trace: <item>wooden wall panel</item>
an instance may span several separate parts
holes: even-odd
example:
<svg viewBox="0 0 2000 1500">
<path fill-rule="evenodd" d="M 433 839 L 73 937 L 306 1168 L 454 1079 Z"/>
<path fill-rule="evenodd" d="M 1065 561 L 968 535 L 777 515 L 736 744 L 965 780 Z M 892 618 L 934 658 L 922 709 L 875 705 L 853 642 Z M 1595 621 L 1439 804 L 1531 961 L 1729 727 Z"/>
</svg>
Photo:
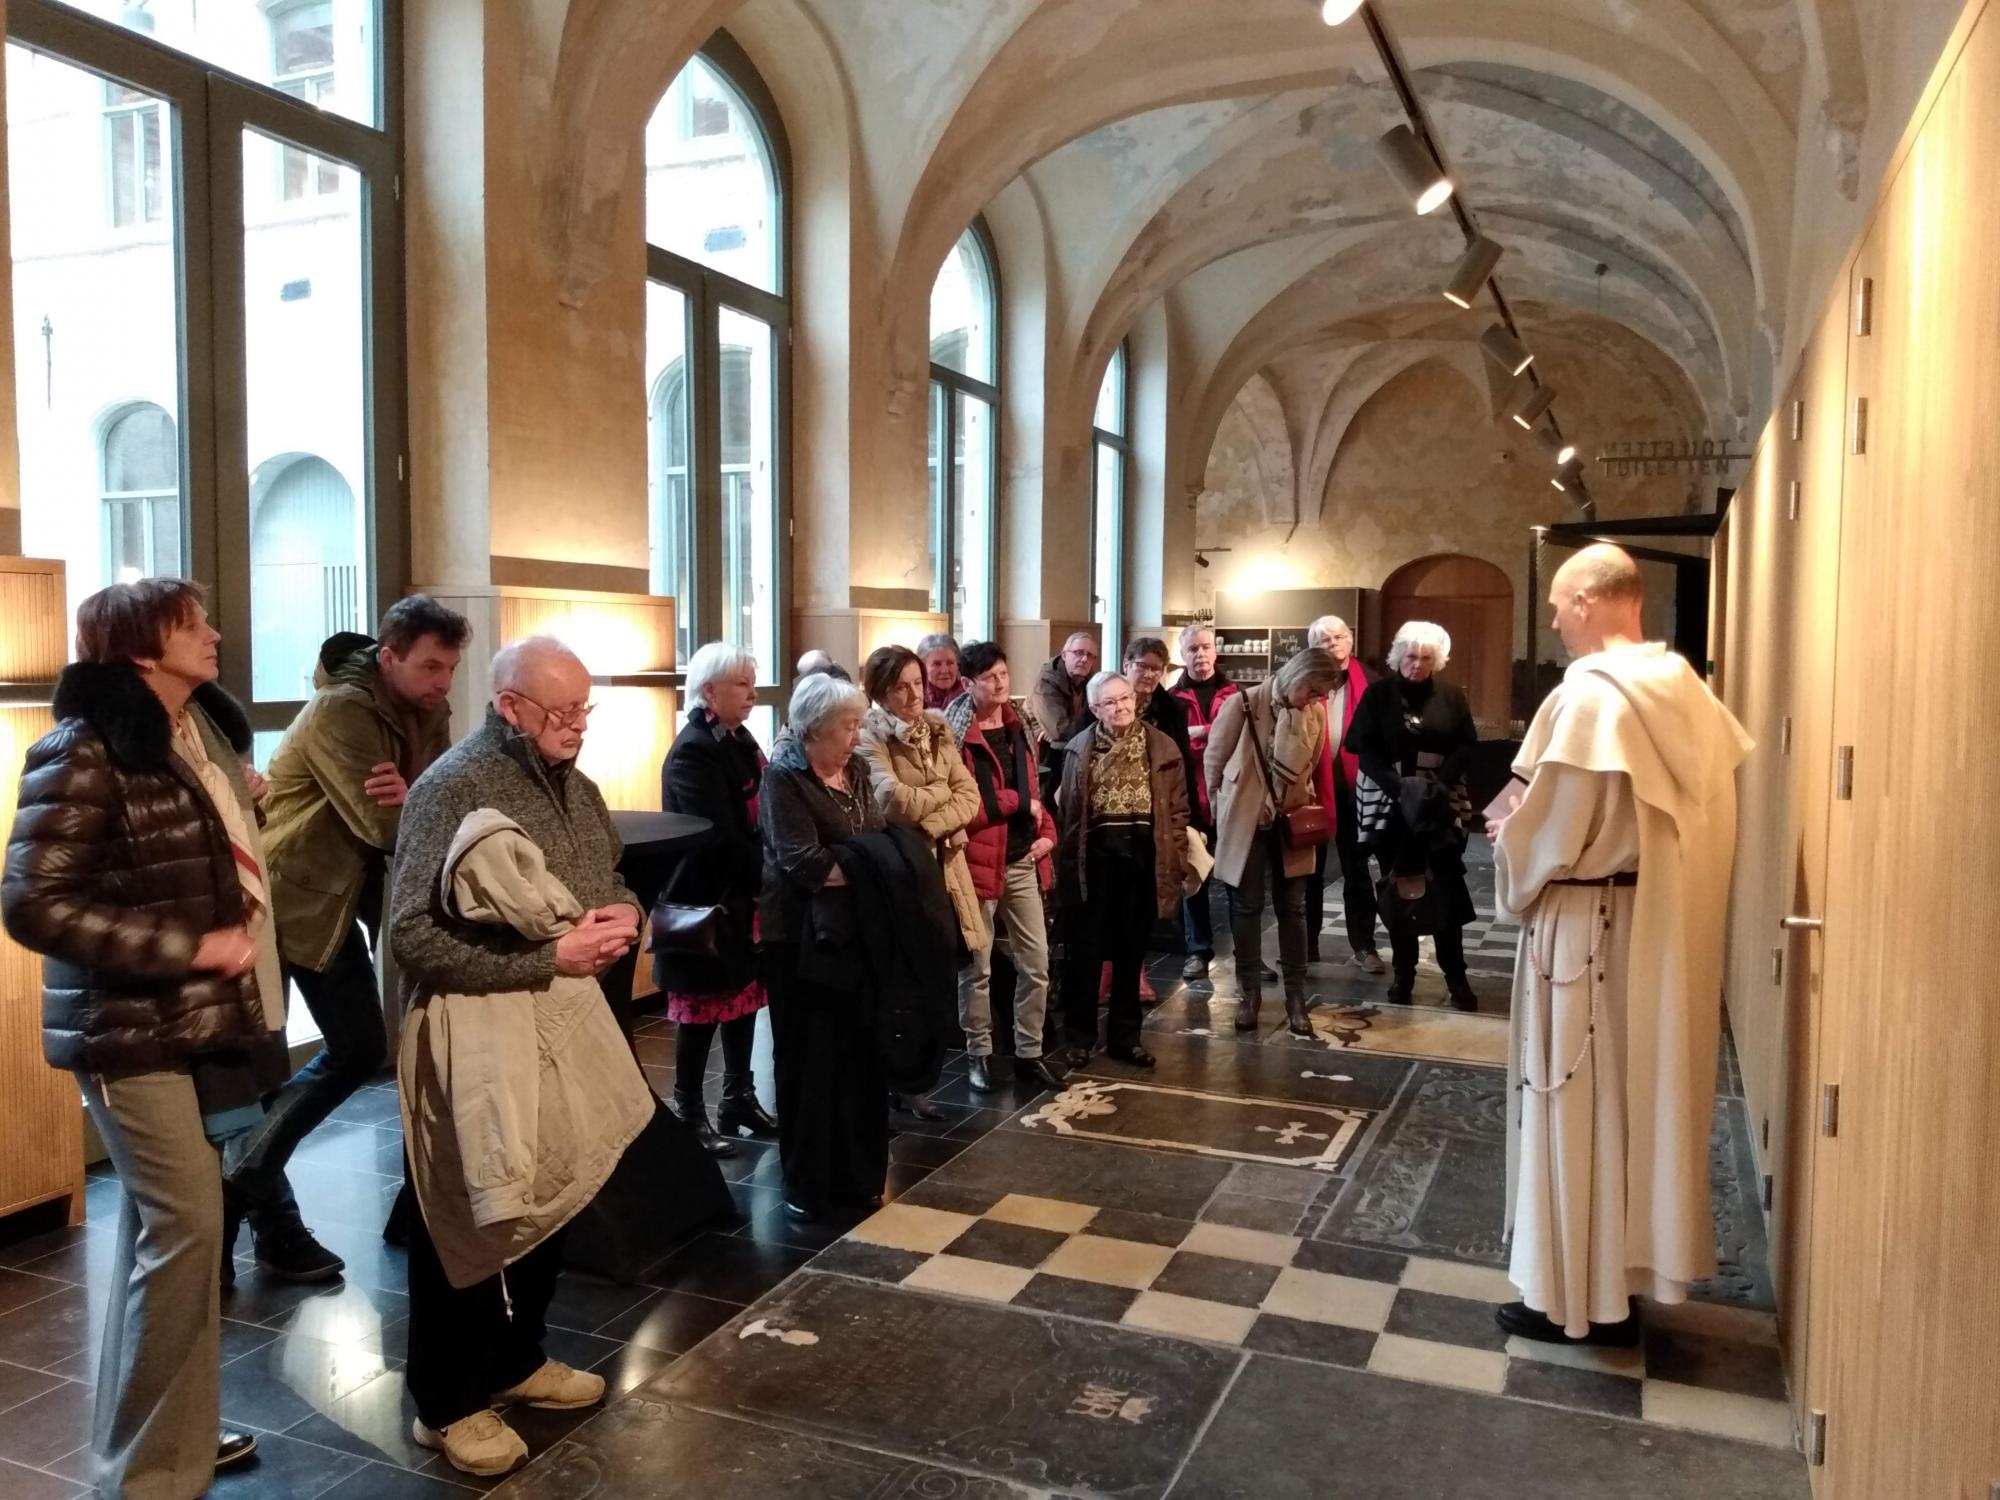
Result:
<svg viewBox="0 0 2000 1500">
<path fill-rule="evenodd" d="M 67 615 L 64 567 L 60 562 L 17 557 L 0 557 L 0 620 L 7 624 L 0 632 L 0 682 L 53 682 L 68 658 Z"/>
</svg>

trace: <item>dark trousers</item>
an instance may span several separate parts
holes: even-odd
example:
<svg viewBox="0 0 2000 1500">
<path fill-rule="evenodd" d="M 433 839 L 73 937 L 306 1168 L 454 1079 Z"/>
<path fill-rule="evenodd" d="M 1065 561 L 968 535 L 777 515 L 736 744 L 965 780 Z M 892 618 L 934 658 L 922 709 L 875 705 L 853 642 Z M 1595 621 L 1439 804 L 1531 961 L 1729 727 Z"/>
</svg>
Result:
<svg viewBox="0 0 2000 1500">
<path fill-rule="evenodd" d="M 268 1100 L 263 1120 L 228 1149 L 228 1181 L 242 1195 L 254 1232 L 265 1235 L 299 1221 L 285 1177 L 286 1166 L 297 1146 L 347 1099 L 379 1073 L 387 1061 L 387 1037 L 373 962 L 363 925 L 355 921 L 324 972 L 286 963 L 285 980 L 298 989 L 323 1037 L 322 1049 Z"/>
<path fill-rule="evenodd" d="M 1214 955 L 1213 922 L 1211 889 L 1215 883 L 1212 878 L 1203 882 L 1194 895 L 1186 897 L 1182 902 L 1184 946 L 1187 953 L 1211 959 Z M 1213 843 L 1212 836 L 1208 841 L 1212 851 Z"/>
<path fill-rule="evenodd" d="M 888 1081 L 880 1061 L 869 1000 L 865 994 L 832 990 L 803 980 L 788 971 L 793 956 L 779 951 L 767 977 L 780 1127 L 779 1147 L 786 1200 L 817 1215 L 833 1204 L 865 1202 L 883 1193 L 888 1165 Z"/>
<path fill-rule="evenodd" d="M 1391 941 L 1393 975 L 1397 986 L 1407 989 L 1413 985 L 1420 951 L 1418 927 L 1402 903 L 1392 896 L 1382 911 L 1383 925 L 1388 928 Z M 1432 935 L 1439 965 L 1451 991 L 1457 994 L 1468 986 L 1463 944 L 1463 926 L 1457 922 L 1441 921 Z M 1385 879 L 1389 879 L 1391 868 L 1389 859 L 1381 859 Z M 1434 883 L 1440 878 L 1434 871 L 1428 876 Z"/>
<path fill-rule="evenodd" d="M 1304 994 L 1306 979 L 1306 904 L 1307 876 L 1285 876 L 1283 835 L 1277 823 L 1259 834 L 1256 845 L 1246 861 L 1241 883 L 1231 890 L 1232 928 L 1237 979 L 1245 997 L 1261 996 L 1262 944 L 1262 916 L 1268 889 L 1278 918 L 1280 970 L 1288 993 Z"/>
<path fill-rule="evenodd" d="M 1099 983 L 1103 962 L 1111 963 L 1111 985 L 1105 1038 L 1110 1047 L 1126 1049 L 1139 1044 L 1142 1022 L 1139 983 L 1148 938 L 1158 909 L 1152 860 L 1145 858 L 1090 852 L 1085 865 L 1086 903 L 1066 915 L 1066 948 L 1062 989 L 1066 1028 L 1073 1046 L 1094 1047 L 1097 1039 Z"/>
<path fill-rule="evenodd" d="M 407 1386 L 423 1424 L 436 1431 L 490 1406 L 494 1395 L 517 1384 L 539 1369 L 545 1360 L 546 1315 L 561 1266 L 564 1231 L 557 1232 L 499 1274 L 466 1288 L 454 1288 L 446 1277 L 420 1211 L 409 1214 Z"/>
<path fill-rule="evenodd" d="M 756 1023 L 756 1011 L 727 1022 L 677 1023 L 675 1093 L 698 1100 L 703 1094 L 703 1082 L 713 1039 L 717 1031 L 721 1031 L 726 1079 L 748 1079 L 751 1075 Z"/>
<path fill-rule="evenodd" d="M 1336 869 L 1342 886 L 1346 933 L 1351 950 L 1357 955 L 1377 949 L 1378 907 L 1367 855 L 1356 840 L 1356 817 L 1352 790 L 1336 782 L 1336 839 L 1318 848 L 1314 873 L 1309 879 L 1306 894 L 1306 928 L 1309 951 L 1316 951 L 1325 916 L 1325 893 L 1329 872 Z"/>
</svg>

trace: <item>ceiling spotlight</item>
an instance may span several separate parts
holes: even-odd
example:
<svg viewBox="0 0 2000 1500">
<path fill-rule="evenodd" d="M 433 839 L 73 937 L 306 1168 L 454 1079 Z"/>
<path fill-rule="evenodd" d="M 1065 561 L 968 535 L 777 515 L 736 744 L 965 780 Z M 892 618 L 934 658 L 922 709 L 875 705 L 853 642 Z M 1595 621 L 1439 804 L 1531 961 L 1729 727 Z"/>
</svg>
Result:
<svg viewBox="0 0 2000 1500">
<path fill-rule="evenodd" d="M 1333 26 L 1341 24 L 1354 16 L 1361 9 L 1362 0 L 1324 0 L 1321 10 L 1321 18 L 1326 25 Z"/>
<path fill-rule="evenodd" d="M 1544 427 L 1537 430 L 1537 436 L 1542 446 L 1554 456 L 1554 461 L 1559 467 L 1568 464 L 1575 458 L 1577 451 L 1576 445 L 1562 438 L 1551 428 Z"/>
<path fill-rule="evenodd" d="M 1573 489 L 1580 487 L 1583 477 L 1583 466 L 1573 458 L 1566 461 L 1551 480 L 1551 485 L 1559 491 L 1566 493 Z"/>
<path fill-rule="evenodd" d="M 1483 236 L 1475 236 L 1443 291 L 1443 297 L 1461 308 L 1469 308 L 1491 275 L 1503 253 L 1501 246 Z"/>
<path fill-rule="evenodd" d="M 1429 214 L 1451 197 L 1455 188 L 1428 148 L 1407 124 L 1399 124 L 1384 134 L 1377 142 L 1377 152 L 1390 174 L 1410 198 L 1419 216 Z"/>
<path fill-rule="evenodd" d="M 1512 376 L 1520 376 L 1533 361 L 1534 355 L 1502 324 L 1494 323 L 1481 335 L 1480 343 L 1483 350 Z"/>
<path fill-rule="evenodd" d="M 1553 386 L 1541 385 L 1531 387 L 1514 405 L 1510 412 L 1512 419 L 1523 428 L 1532 431 L 1553 403 L 1556 394 Z"/>
</svg>

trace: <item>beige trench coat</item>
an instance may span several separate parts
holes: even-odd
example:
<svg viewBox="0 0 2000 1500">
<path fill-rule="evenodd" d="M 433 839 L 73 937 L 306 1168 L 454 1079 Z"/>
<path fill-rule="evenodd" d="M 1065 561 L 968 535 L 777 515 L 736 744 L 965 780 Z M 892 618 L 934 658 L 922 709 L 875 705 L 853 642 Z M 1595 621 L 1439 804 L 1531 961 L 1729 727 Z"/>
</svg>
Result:
<svg viewBox="0 0 2000 1500">
<path fill-rule="evenodd" d="M 869 708 L 862 721 L 860 751 L 870 766 L 872 792 L 886 819 L 918 828 L 932 839 L 940 859 L 945 884 L 967 948 L 976 954 L 990 943 L 990 934 L 965 855 L 966 828 L 980 811 L 979 788 L 958 751 L 948 725 L 940 712 L 926 710 L 915 723 L 906 723 L 878 705 Z"/>
<path fill-rule="evenodd" d="M 1208 739 L 1203 765 L 1216 824 L 1214 876 L 1233 888 L 1241 884 L 1260 831 L 1270 826 L 1277 812 L 1292 812 L 1314 801 L 1313 775 L 1326 731 L 1326 714 L 1317 708 L 1302 712 L 1284 708 L 1284 717 L 1295 722 L 1300 734 L 1285 738 L 1298 746 L 1297 766 L 1280 766 L 1279 780 L 1286 783 L 1275 799 L 1258 745 L 1266 757 L 1280 753 L 1278 715 L 1274 708 L 1271 684 L 1267 681 L 1230 697 L 1222 706 Z M 1285 850 L 1285 873 L 1289 878 L 1312 874 L 1317 851 L 1305 847 Z M 1246 715 L 1255 715 L 1256 736 L 1246 732 Z"/>
</svg>

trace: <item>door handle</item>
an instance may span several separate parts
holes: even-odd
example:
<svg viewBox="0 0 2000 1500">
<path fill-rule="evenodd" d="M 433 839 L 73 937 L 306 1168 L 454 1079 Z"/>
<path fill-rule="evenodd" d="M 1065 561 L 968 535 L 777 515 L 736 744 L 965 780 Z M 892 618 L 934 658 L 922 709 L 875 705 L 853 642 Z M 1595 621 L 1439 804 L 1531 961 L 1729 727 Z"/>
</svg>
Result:
<svg viewBox="0 0 2000 1500">
<path fill-rule="evenodd" d="M 1823 930 L 1823 919 L 1809 916 L 1791 915 L 1781 918 L 1780 925 L 1783 930 L 1790 931 L 1819 932 Z"/>
</svg>

